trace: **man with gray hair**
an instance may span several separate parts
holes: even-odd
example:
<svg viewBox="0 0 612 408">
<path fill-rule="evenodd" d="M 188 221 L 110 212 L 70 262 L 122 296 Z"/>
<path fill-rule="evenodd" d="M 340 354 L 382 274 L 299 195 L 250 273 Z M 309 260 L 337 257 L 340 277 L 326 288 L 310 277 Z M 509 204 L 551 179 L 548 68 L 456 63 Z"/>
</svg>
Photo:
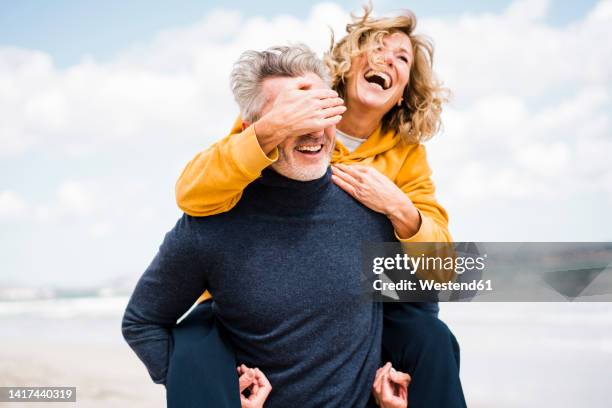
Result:
<svg viewBox="0 0 612 408">
<path fill-rule="evenodd" d="M 155 382 L 166 384 L 169 395 L 171 384 L 176 384 L 175 359 L 190 357 L 174 355 L 173 341 L 184 341 L 172 333 L 175 324 L 205 289 L 212 293 L 213 300 L 200 305 L 215 317 L 213 327 L 206 327 L 203 338 L 218 329 L 226 347 L 196 358 L 215 370 L 214 359 L 228 355 L 235 356 L 235 365 L 256 367 L 267 376 L 273 388 L 265 403 L 265 407 L 357 407 L 374 406 L 371 391 L 381 354 L 382 304 L 362 301 L 360 242 L 395 241 L 393 228 L 384 215 L 373 212 L 353 199 L 331 181 L 330 157 L 334 141 L 334 114 L 323 117 L 302 117 L 302 123 L 287 122 L 287 128 L 304 127 L 302 136 L 285 138 L 278 146 L 277 160 L 246 188 L 238 204 L 226 213 L 200 218 L 183 215 L 165 238 L 156 256 L 139 281 L 126 309 L 122 326 L 124 337 L 144 363 Z M 232 89 L 245 120 L 244 127 L 266 114 L 278 100 L 296 97 L 290 90 L 307 87 L 314 102 L 337 97 L 329 88 L 327 74 L 321 61 L 305 46 L 271 48 L 263 52 L 246 51 L 236 64 L 232 74 Z M 194 383 L 188 396 L 168 398 L 169 406 L 234 406 L 232 401 L 210 400 L 213 390 L 201 383 Z M 323 132 L 308 132 L 309 121 L 323 121 L 330 124 Z M 236 371 L 232 380 L 225 371 L 210 374 L 236 382 Z M 189 381 L 190 373 L 179 373 L 180 381 Z M 265 135 L 265 129 L 258 129 L 256 133 Z M 238 383 L 232 386 L 238 395 Z M 246 149 L 243 154 L 257 154 Z M 304 98 L 304 106 L 312 102 Z"/>
</svg>

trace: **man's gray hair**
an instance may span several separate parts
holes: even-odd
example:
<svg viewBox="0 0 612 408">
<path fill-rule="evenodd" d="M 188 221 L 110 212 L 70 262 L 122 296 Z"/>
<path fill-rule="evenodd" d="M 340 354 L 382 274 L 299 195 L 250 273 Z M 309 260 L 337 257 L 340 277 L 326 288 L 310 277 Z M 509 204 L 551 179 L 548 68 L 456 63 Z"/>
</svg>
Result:
<svg viewBox="0 0 612 408">
<path fill-rule="evenodd" d="M 331 84 L 329 72 L 321 59 L 307 46 L 302 44 L 287 46 L 273 46 L 262 52 L 250 50 L 243 53 L 233 67 L 231 74 L 231 87 L 234 97 L 240 108 L 243 120 L 252 123 L 258 120 L 265 101 L 261 94 L 261 85 L 266 78 L 273 77 L 295 77 L 310 73 L 317 74 L 324 82 Z"/>
</svg>

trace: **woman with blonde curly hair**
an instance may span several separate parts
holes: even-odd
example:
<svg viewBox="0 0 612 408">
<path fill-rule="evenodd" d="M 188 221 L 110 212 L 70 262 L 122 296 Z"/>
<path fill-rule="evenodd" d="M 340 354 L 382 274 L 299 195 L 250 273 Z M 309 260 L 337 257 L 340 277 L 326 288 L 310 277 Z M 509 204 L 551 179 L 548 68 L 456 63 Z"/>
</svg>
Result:
<svg viewBox="0 0 612 408">
<path fill-rule="evenodd" d="M 332 180 L 354 198 L 372 210 L 386 215 L 393 226 L 397 239 L 403 242 L 450 242 L 447 213 L 437 201 L 423 142 L 436 134 L 440 125 L 440 116 L 447 93 L 433 73 L 433 44 L 426 38 L 415 34 L 416 18 L 410 11 L 393 17 L 373 18 L 370 7 L 365 7 L 365 13 L 347 25 L 347 34 L 333 45 L 324 58 L 332 76 L 332 86 L 337 94 L 316 98 L 305 78 L 290 92 L 279 95 L 271 110 L 244 129 L 239 118 L 230 135 L 196 156 L 186 167 L 176 185 L 177 202 L 181 209 L 191 216 L 208 216 L 228 211 L 236 205 L 246 187 L 260 176 L 262 171 L 278 159 L 278 145 L 287 138 L 316 133 L 336 124 L 336 142 L 332 157 Z M 384 308 L 383 357 L 399 370 L 412 376 L 408 396 L 397 391 L 401 386 L 392 380 L 397 376 L 389 363 L 380 369 L 373 387 L 373 395 L 378 405 L 385 407 L 407 406 L 428 407 L 466 407 L 459 378 L 459 348 L 453 333 L 437 318 L 438 305 L 429 303 L 387 303 Z M 205 292 L 199 300 L 204 303 L 211 295 Z M 303 154 L 317 154 L 315 146 Z M 176 341 L 175 349 L 183 346 Z"/>
</svg>

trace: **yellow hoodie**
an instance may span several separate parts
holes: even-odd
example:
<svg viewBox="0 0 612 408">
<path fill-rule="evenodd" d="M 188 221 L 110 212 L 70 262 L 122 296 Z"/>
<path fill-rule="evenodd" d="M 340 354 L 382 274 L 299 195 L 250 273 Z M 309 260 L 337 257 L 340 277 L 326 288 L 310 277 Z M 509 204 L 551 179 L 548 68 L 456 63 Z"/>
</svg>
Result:
<svg viewBox="0 0 612 408">
<path fill-rule="evenodd" d="M 259 177 L 263 169 L 277 160 L 278 152 L 277 148 L 267 156 L 262 150 L 257 139 L 252 125 L 241 132 L 241 122 L 239 118 L 230 134 L 204 151 L 197 154 L 185 167 L 176 184 L 176 197 L 178 206 L 186 213 L 193 216 L 208 216 L 228 211 L 236 205 L 247 185 Z M 405 242 L 451 242 L 451 237 L 448 231 L 448 217 L 446 211 L 435 200 L 435 187 L 430 177 L 432 172 L 427 162 L 425 147 L 421 144 L 409 144 L 404 142 L 393 132 L 382 133 L 379 127 L 361 146 L 351 153 L 337 140 L 332 157 L 332 163 L 356 164 L 372 166 L 392 180 L 409 197 L 421 214 L 422 222 L 419 231 L 409 239 L 400 239 Z"/>
<path fill-rule="evenodd" d="M 236 205 L 247 185 L 258 178 L 263 170 L 278 159 L 278 149 L 273 150 L 268 156 L 263 152 L 256 137 L 253 124 L 241 132 L 242 119 L 238 118 L 230 134 L 204 151 L 197 154 L 185 167 L 176 184 L 177 205 L 186 213 L 193 216 L 208 216 L 228 211 Z M 393 181 L 411 200 L 419 211 L 421 216 L 421 225 L 416 234 L 406 239 L 398 237 L 401 242 L 448 242 L 452 240 L 448 230 L 448 215 L 442 206 L 436 201 L 434 184 L 430 177 L 432 172 L 427 162 L 425 147 L 421 144 L 408 144 L 392 131 L 383 133 L 379 127 L 364 143 L 351 153 L 337 140 L 330 162 L 334 163 L 357 164 L 372 166 Z M 210 297 L 206 293 L 199 300 Z"/>
</svg>

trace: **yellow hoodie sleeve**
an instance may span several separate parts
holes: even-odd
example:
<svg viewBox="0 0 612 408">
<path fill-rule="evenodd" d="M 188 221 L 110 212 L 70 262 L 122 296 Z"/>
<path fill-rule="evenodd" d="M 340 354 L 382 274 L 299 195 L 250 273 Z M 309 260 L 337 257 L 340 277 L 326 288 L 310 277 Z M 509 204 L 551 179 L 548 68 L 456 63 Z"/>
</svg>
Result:
<svg viewBox="0 0 612 408">
<path fill-rule="evenodd" d="M 178 206 L 186 213 L 192 216 L 207 216 L 229 211 L 239 201 L 243 191 L 249 184 L 260 176 L 262 170 L 278 159 L 278 149 L 273 150 L 268 156 L 262 150 L 256 136 L 253 124 L 241 132 L 242 123 L 239 117 L 230 134 L 207 149 L 197 154 L 187 165 L 177 181 L 175 191 Z"/>
<path fill-rule="evenodd" d="M 427 162 L 425 147 L 421 144 L 415 146 L 405 161 L 398 174 L 396 180 L 396 184 L 404 191 L 414 204 L 418 210 L 421 216 L 421 225 L 419 230 L 412 236 L 406 239 L 395 235 L 402 242 L 452 242 L 452 238 L 448 230 L 448 216 L 446 211 L 437 201 L 435 197 L 435 187 L 431 177 L 432 172 Z"/>
</svg>

